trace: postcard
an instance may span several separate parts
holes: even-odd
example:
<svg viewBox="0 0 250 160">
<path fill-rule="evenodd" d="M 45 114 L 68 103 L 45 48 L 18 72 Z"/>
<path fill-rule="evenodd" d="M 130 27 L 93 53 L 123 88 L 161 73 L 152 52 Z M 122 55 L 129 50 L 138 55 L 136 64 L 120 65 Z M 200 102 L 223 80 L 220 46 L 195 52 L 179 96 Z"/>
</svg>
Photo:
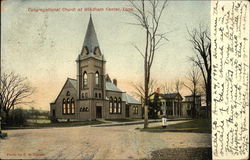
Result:
<svg viewBox="0 0 250 160">
<path fill-rule="evenodd" d="M 1 29 L 0 130 L 0 159 L 181 159 L 195 159 L 199 160 L 214 159 L 248 159 L 249 153 L 249 1 L 199 1 L 185 0 L 181 1 L 163 0 L 128 0 L 124 1 L 106 0 L 52 0 L 48 1 L 32 0 L 1 0 Z"/>
</svg>

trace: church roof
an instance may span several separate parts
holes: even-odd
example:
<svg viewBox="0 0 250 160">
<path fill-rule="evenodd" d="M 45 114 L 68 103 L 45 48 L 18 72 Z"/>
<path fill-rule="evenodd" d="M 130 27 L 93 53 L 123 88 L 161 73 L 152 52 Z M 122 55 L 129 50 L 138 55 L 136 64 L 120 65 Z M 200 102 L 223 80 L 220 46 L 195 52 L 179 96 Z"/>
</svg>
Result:
<svg viewBox="0 0 250 160">
<path fill-rule="evenodd" d="M 87 29 L 85 36 L 84 43 L 83 42 L 83 47 L 87 47 L 90 53 L 93 53 L 95 48 L 98 47 L 99 47 L 99 45 L 97 37 L 94 26 L 91 15 L 90 17 Z"/>
<path fill-rule="evenodd" d="M 123 92 L 118 88 L 110 81 L 106 81 L 106 90 L 119 92 Z"/>
<path fill-rule="evenodd" d="M 122 92 L 122 97 L 123 101 L 126 101 L 126 104 L 142 104 L 137 100 L 135 99 L 131 96 L 125 92 L 123 94 Z"/>
<path fill-rule="evenodd" d="M 57 100 L 59 96 L 63 90 L 65 86 L 67 83 L 68 81 L 74 88 L 75 89 L 77 90 L 77 80 L 76 79 L 68 78 L 67 79 L 62 88 L 55 100 L 50 103 L 56 103 Z"/>
<path fill-rule="evenodd" d="M 128 104 L 142 104 L 137 100 L 135 99 L 131 96 L 125 92 L 123 92 L 116 86 L 110 81 L 106 81 L 106 89 L 107 91 L 122 92 L 122 100 L 127 102 L 125 103 Z M 76 90 L 77 88 L 77 80 L 75 79 L 67 78 L 67 79 L 64 85 L 56 99 L 52 102 L 50 103 L 55 103 L 62 91 L 67 82 L 69 82 Z"/>
<path fill-rule="evenodd" d="M 104 56 L 102 54 L 98 55 L 95 54 L 97 47 L 100 52 L 101 53 L 97 36 L 94 26 L 93 21 L 91 15 L 90 16 L 90 17 L 87 29 L 86 31 L 84 40 L 82 48 L 81 54 L 78 55 L 77 60 L 77 61 L 80 60 L 86 59 L 91 57 L 97 59 L 101 61 L 106 61 Z M 82 53 L 86 48 L 88 53 L 89 54 L 82 55 Z"/>
<path fill-rule="evenodd" d="M 72 84 L 75 89 L 77 89 L 77 80 L 75 79 L 68 78 L 69 82 Z"/>
</svg>

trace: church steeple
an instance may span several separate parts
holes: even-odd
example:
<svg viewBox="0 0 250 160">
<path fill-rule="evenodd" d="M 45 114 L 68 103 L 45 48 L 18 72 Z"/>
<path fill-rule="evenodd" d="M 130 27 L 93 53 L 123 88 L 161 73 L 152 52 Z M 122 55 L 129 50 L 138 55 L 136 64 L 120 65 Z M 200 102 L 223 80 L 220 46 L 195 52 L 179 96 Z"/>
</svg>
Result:
<svg viewBox="0 0 250 160">
<path fill-rule="evenodd" d="M 87 51 L 91 54 L 93 54 L 98 47 L 99 50 L 99 45 L 97 37 L 94 26 L 91 14 L 89 20 L 89 21 L 87 29 L 85 36 L 84 42 L 83 45 L 83 50 L 86 49 L 87 49 Z"/>
</svg>

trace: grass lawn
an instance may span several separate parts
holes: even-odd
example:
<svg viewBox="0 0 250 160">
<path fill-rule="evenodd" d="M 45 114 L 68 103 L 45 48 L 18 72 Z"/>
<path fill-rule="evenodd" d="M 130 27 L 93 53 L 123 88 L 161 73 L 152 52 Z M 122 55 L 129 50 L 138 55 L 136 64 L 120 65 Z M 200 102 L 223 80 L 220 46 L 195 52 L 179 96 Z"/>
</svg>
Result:
<svg viewBox="0 0 250 160">
<path fill-rule="evenodd" d="M 195 119 L 187 122 L 180 123 L 171 125 L 169 125 L 165 128 L 162 128 L 162 126 L 150 127 L 147 129 L 141 129 L 141 131 L 156 132 L 186 132 L 203 133 L 211 133 L 211 120 L 209 119 Z"/>
<path fill-rule="evenodd" d="M 30 123 L 38 123 L 39 124 L 44 123 L 48 123 L 52 122 L 48 119 L 28 119 L 27 122 Z"/>
<path fill-rule="evenodd" d="M 70 122 L 66 122 L 50 123 L 27 123 L 26 125 L 20 126 L 3 126 L 3 129 L 35 129 L 40 128 L 57 127 L 72 127 L 77 126 L 94 125 L 103 123 L 105 123 L 97 120 L 95 121 L 84 121 Z"/>
<path fill-rule="evenodd" d="M 117 122 L 130 122 L 134 121 L 143 120 L 141 119 L 105 119 L 106 121 Z"/>
</svg>

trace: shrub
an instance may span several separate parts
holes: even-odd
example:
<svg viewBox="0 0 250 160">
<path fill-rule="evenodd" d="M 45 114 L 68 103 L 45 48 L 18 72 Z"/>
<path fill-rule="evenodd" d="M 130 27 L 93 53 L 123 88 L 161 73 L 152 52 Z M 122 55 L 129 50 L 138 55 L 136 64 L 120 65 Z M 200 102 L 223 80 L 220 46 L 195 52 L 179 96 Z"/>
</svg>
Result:
<svg viewBox="0 0 250 160">
<path fill-rule="evenodd" d="M 57 123 L 59 121 L 55 118 L 57 117 L 51 116 L 49 116 L 49 118 L 52 124 L 53 123 Z"/>
<path fill-rule="evenodd" d="M 7 137 L 7 133 L 2 133 L 4 132 L 0 133 L 0 138 L 2 138 L 2 139 L 6 137 Z"/>
<path fill-rule="evenodd" d="M 19 108 L 15 109 L 14 111 L 12 110 L 11 110 L 9 118 L 10 118 L 8 121 L 10 125 L 23 125 L 26 121 L 27 123 L 28 114 L 26 110 Z"/>
</svg>

